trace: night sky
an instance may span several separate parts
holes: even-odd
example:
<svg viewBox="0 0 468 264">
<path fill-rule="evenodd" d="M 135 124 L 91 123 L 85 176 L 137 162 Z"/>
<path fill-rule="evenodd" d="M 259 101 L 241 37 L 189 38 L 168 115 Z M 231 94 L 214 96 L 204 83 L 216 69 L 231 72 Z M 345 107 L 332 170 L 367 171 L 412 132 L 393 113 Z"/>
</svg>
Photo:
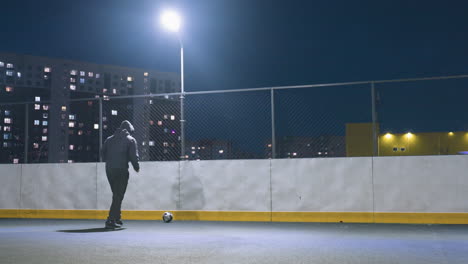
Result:
<svg viewBox="0 0 468 264">
<path fill-rule="evenodd" d="M 85 0 L 75 1 L 53 0 L 12 0 L 2 2 L 0 14 L 1 34 L 0 51 L 69 59 L 98 63 L 179 72 L 179 44 L 176 36 L 159 27 L 159 14 L 164 8 L 171 7 L 181 11 L 184 21 L 181 35 L 184 44 L 186 91 L 212 90 L 405 78 L 468 74 L 468 1 L 400 1 L 343 1 L 203 0 L 159 1 L 151 0 Z M 378 120 L 382 132 L 458 131 L 468 129 L 468 117 L 465 100 L 468 96 L 468 80 L 410 84 L 387 84 L 378 86 Z M 279 91 L 277 101 L 277 136 L 315 136 L 325 134 L 344 135 L 344 124 L 352 122 L 371 122 L 370 88 L 366 86 L 350 90 L 344 87 L 292 92 Z M 213 95 L 187 98 L 188 135 L 237 138 L 246 145 L 259 144 L 260 148 L 271 136 L 269 94 L 250 96 Z"/>
<path fill-rule="evenodd" d="M 166 71 L 179 71 L 179 45 L 175 36 L 162 30 L 158 24 L 158 14 L 163 7 L 175 7 L 184 15 L 183 36 L 186 55 L 186 91 L 303 84 L 463 74 L 468 72 L 468 1 L 342 1 L 330 0 L 326 1 L 216 0 L 165 1 L 145 0 L 86 0 L 74 1 L 52 0 L 16 0 L 2 2 L 0 11 L 1 33 L 0 50 L 4 51 L 134 67 L 151 68 Z"/>
</svg>

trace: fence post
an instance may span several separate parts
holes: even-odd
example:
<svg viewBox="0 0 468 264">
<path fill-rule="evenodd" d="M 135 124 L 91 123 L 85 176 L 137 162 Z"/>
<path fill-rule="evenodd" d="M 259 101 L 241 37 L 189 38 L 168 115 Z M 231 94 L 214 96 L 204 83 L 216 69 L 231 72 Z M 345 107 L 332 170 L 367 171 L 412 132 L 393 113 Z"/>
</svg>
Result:
<svg viewBox="0 0 468 264">
<path fill-rule="evenodd" d="M 373 152 L 373 156 L 378 156 L 378 146 L 377 127 L 377 120 L 376 103 L 375 84 L 372 80 L 371 84 L 371 88 L 372 106 L 372 132 Z"/>
<path fill-rule="evenodd" d="M 28 163 L 28 156 L 29 138 L 29 106 L 26 102 L 25 107 L 25 127 L 24 146 L 24 162 L 25 164 Z"/>
<path fill-rule="evenodd" d="M 102 162 L 102 158 L 101 153 L 103 142 L 103 120 L 102 122 L 103 116 L 103 106 L 102 97 L 99 97 L 99 148 L 98 159 L 101 163 Z"/>
<path fill-rule="evenodd" d="M 272 130 L 271 132 L 272 138 L 271 151 L 271 158 L 274 159 L 276 158 L 276 144 L 275 125 L 275 107 L 274 100 L 275 102 L 274 93 L 274 89 L 269 90 L 271 91 L 271 97 L 270 95 L 271 99 L 271 126 Z"/>
</svg>

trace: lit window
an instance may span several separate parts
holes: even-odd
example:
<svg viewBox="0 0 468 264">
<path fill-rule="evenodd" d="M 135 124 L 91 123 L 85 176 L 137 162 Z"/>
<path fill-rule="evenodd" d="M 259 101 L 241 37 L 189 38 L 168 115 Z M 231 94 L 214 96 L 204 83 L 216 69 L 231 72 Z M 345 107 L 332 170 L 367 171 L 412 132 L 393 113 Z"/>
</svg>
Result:
<svg viewBox="0 0 468 264">
<path fill-rule="evenodd" d="M 195 146 L 192 146 L 191 148 L 192 150 L 196 149 Z"/>
<path fill-rule="evenodd" d="M 35 149 L 39 148 L 39 144 L 37 143 L 33 143 L 33 148 Z"/>
<path fill-rule="evenodd" d="M 5 89 L 6 92 L 13 92 L 14 88 L 13 90 L 13 87 L 7 86 Z"/>
<path fill-rule="evenodd" d="M 48 113 L 43 113 L 43 118 L 46 119 L 48 118 Z"/>
<path fill-rule="evenodd" d="M 168 115 L 164 115 L 163 117 L 166 121 L 168 119 Z"/>
<path fill-rule="evenodd" d="M 67 109 L 67 107 L 66 106 L 62 106 L 61 109 L 61 111 L 66 111 Z"/>
<path fill-rule="evenodd" d="M 98 73 L 96 73 L 95 76 L 96 78 L 100 78 L 100 74 Z"/>
<path fill-rule="evenodd" d="M 219 153 L 222 154 L 224 153 L 224 150 L 219 150 Z"/>
<path fill-rule="evenodd" d="M 11 110 L 5 110 L 5 116 L 9 116 L 11 112 L 9 111 Z"/>
<path fill-rule="evenodd" d="M 20 78 L 21 78 L 22 74 L 21 76 L 21 72 L 17 72 L 17 77 Z"/>
<path fill-rule="evenodd" d="M 48 121 L 42 121 L 42 125 L 45 126 L 49 125 L 48 124 Z"/>
<path fill-rule="evenodd" d="M 0 67 L 4 67 L 4 62 L 1 62 L 0 60 Z"/>
<path fill-rule="evenodd" d="M 107 121 L 107 117 L 105 116 L 103 116 L 102 119 L 104 122 Z"/>
<path fill-rule="evenodd" d="M 73 83 L 77 82 L 76 81 L 76 79 L 74 78 L 70 78 L 70 82 Z"/>
<path fill-rule="evenodd" d="M 11 68 L 9 69 L 14 68 L 14 65 L 10 63 L 7 63 L 7 68 Z"/>
<path fill-rule="evenodd" d="M 8 148 L 10 146 L 9 142 L 3 142 L 3 146 L 4 148 Z"/>
<path fill-rule="evenodd" d="M 69 145 L 69 150 L 74 150 L 74 145 Z"/>
<path fill-rule="evenodd" d="M 4 131 L 7 132 L 11 132 L 11 127 L 9 126 L 4 126 Z"/>
<path fill-rule="evenodd" d="M 75 120 L 75 115 L 69 115 L 69 119 L 71 120 Z"/>
<path fill-rule="evenodd" d="M 173 115 L 171 115 L 171 120 L 175 120 L 175 116 Z"/>
<path fill-rule="evenodd" d="M 150 125 L 154 125 L 154 121 L 152 120 L 150 120 L 149 123 Z"/>
<path fill-rule="evenodd" d="M 68 163 L 73 163 L 75 161 L 71 160 L 68 160 Z"/>
<path fill-rule="evenodd" d="M 149 146 L 155 146 L 155 142 L 153 141 L 149 141 Z"/>
<path fill-rule="evenodd" d="M 44 75 L 43 77 L 46 81 L 47 79 L 48 81 L 49 77 L 48 75 Z"/>
<path fill-rule="evenodd" d="M 193 154 L 194 154 L 197 152 L 195 151 L 190 152 Z"/>
<path fill-rule="evenodd" d="M 43 110 L 47 111 L 48 109 L 49 111 L 49 105 L 43 105 Z"/>
<path fill-rule="evenodd" d="M 88 72 L 88 77 L 93 77 L 94 76 L 93 72 Z"/>
<path fill-rule="evenodd" d="M 6 73 L 7 76 L 13 76 L 13 74 L 14 72 L 10 70 L 7 70 Z"/>
<path fill-rule="evenodd" d="M 113 89 L 113 94 L 116 94 L 117 92 L 117 90 L 115 89 Z"/>
<path fill-rule="evenodd" d="M 109 100 L 109 96 L 105 95 L 103 96 L 103 100 L 108 101 Z"/>
<path fill-rule="evenodd" d="M 19 160 L 20 159 L 17 158 L 13 159 L 13 163 L 16 164 L 20 163 L 19 162 Z"/>
<path fill-rule="evenodd" d="M 70 75 L 76 76 L 77 74 L 77 70 L 71 70 L 70 73 Z"/>
<path fill-rule="evenodd" d="M 42 140 L 43 142 L 47 141 L 47 136 L 42 136 Z"/>
<path fill-rule="evenodd" d="M 72 84 L 70 86 L 70 90 L 74 90 L 72 91 L 76 90 L 76 85 Z"/>
<path fill-rule="evenodd" d="M 131 76 L 127 77 L 127 81 L 130 82 L 134 81 L 133 80 L 133 77 L 129 77 Z"/>
<path fill-rule="evenodd" d="M 94 129 L 97 129 L 95 130 L 99 129 L 99 124 L 94 124 Z"/>
<path fill-rule="evenodd" d="M 47 128 L 43 128 L 43 134 L 47 134 L 48 130 Z"/>
<path fill-rule="evenodd" d="M 48 73 L 51 72 L 51 68 L 49 67 L 45 67 L 44 70 L 44 72 Z"/>
<path fill-rule="evenodd" d="M 147 77 L 149 75 L 148 72 L 144 72 L 144 76 Z"/>
<path fill-rule="evenodd" d="M 34 125 L 40 125 L 40 120 L 34 120 Z"/>
<path fill-rule="evenodd" d="M 7 140 L 11 139 L 11 133 L 4 133 L 3 138 L 5 139 L 3 140 Z"/>
<path fill-rule="evenodd" d="M 170 146 L 169 145 L 168 142 L 163 142 L 163 146 L 166 147 Z"/>
<path fill-rule="evenodd" d="M 41 108 L 40 104 L 35 104 L 34 109 L 36 110 L 40 110 Z"/>
<path fill-rule="evenodd" d="M 80 83 L 83 84 L 85 83 L 85 79 L 84 78 L 80 78 Z"/>
<path fill-rule="evenodd" d="M 69 126 L 70 128 L 74 128 L 75 126 L 75 122 L 69 122 Z"/>
<path fill-rule="evenodd" d="M 107 93 L 108 90 L 105 88 L 104 87 L 102 91 L 104 92 L 102 93 Z"/>
<path fill-rule="evenodd" d="M 35 100 L 36 102 L 40 102 L 41 100 L 41 98 L 37 96 L 36 95 Z"/>
<path fill-rule="evenodd" d="M 4 123 L 7 124 L 11 124 L 12 123 L 12 119 L 10 118 L 4 118 Z"/>
<path fill-rule="evenodd" d="M 171 130 L 171 134 L 175 134 L 177 132 L 175 130 Z"/>
<path fill-rule="evenodd" d="M 82 135 L 83 133 L 82 129 L 81 131 L 80 129 L 78 132 L 78 135 Z"/>
<path fill-rule="evenodd" d="M 80 76 L 85 76 L 86 75 L 84 71 L 80 71 Z"/>
<path fill-rule="evenodd" d="M 270 148 L 272 147 L 272 144 L 268 144 L 267 147 Z"/>
<path fill-rule="evenodd" d="M 116 116 L 117 114 L 117 110 L 112 110 L 112 115 Z"/>
</svg>

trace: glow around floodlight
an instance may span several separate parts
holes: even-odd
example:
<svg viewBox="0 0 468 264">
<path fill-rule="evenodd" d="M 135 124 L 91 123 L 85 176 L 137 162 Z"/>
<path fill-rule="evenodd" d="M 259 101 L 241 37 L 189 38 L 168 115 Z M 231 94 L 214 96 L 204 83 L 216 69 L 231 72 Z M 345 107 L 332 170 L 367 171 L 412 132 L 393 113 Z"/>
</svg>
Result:
<svg viewBox="0 0 468 264">
<path fill-rule="evenodd" d="M 170 10 L 167 11 L 163 12 L 161 18 L 161 23 L 164 28 L 170 31 L 174 32 L 178 32 L 180 28 L 181 24 L 181 18 L 177 12 Z"/>
</svg>

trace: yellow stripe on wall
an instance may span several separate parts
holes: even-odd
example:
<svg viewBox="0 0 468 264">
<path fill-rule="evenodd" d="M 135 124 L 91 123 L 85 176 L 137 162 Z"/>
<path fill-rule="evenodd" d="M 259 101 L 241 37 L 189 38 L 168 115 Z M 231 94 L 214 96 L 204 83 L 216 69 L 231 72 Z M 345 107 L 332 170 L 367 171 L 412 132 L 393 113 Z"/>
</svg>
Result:
<svg viewBox="0 0 468 264">
<path fill-rule="evenodd" d="M 238 221 L 277 222 L 327 222 L 360 223 L 390 223 L 413 224 L 468 224 L 468 213 L 383 213 L 379 212 L 375 213 L 371 212 L 263 212 L 241 211 L 171 211 L 174 216 L 174 220 L 183 221 Z M 106 219 L 108 212 L 107 210 L 47 210 L 25 209 L 0 209 L 0 218 L 35 218 L 58 219 Z M 128 220 L 160 220 L 164 211 L 122 211 L 122 218 Z"/>
</svg>

